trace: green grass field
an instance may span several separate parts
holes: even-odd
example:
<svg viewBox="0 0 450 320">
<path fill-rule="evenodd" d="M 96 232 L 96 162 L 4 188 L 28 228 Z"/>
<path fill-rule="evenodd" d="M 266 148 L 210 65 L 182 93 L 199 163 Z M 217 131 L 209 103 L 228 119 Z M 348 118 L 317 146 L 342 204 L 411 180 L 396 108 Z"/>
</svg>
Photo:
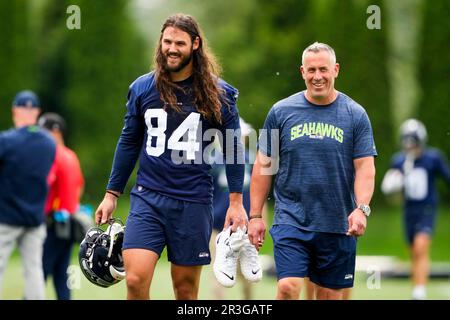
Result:
<svg viewBox="0 0 450 320">
<path fill-rule="evenodd" d="M 398 209 L 393 208 L 381 211 L 376 209 L 370 218 L 365 236 L 358 240 L 358 255 L 386 255 L 395 257 L 407 263 L 408 253 L 403 237 L 401 226 L 401 217 Z M 406 279 L 381 279 L 378 287 L 372 288 L 373 283 L 365 272 L 359 272 L 356 276 L 352 299 L 372 300 L 377 299 L 410 299 L 411 283 Z M 124 281 L 112 287 L 105 289 L 94 286 L 86 280 L 79 269 L 76 257 L 77 250 L 75 248 L 72 260 L 71 283 L 76 287 L 73 291 L 73 299 L 124 299 L 126 295 L 126 287 Z M 434 240 L 431 253 L 432 260 L 436 262 L 450 262 L 450 252 L 449 248 L 450 240 L 450 208 L 440 209 Z M 2 299 L 21 299 L 24 286 L 20 257 L 15 253 L 10 260 L 4 276 Z M 151 290 L 151 298 L 156 299 L 174 299 L 170 277 L 170 266 L 164 254 L 157 266 Z M 253 285 L 253 299 L 274 299 L 276 291 L 276 278 L 266 275 L 261 282 Z M 450 299 L 450 279 L 438 280 L 431 279 L 428 288 L 428 299 Z M 214 277 L 212 271 L 212 264 L 203 268 L 199 298 L 207 300 L 215 298 L 212 293 Z M 234 288 L 225 289 L 225 298 L 231 300 L 242 299 L 241 283 L 239 281 Z M 269 235 L 261 253 L 271 256 L 272 251 L 272 243 Z M 51 283 L 47 282 L 47 299 L 56 299 Z"/>
<path fill-rule="evenodd" d="M 366 300 L 385 299 L 390 300 L 392 299 L 401 300 L 410 298 L 411 284 L 405 279 L 394 280 L 390 279 L 381 279 L 380 286 L 372 289 L 368 285 L 367 275 L 363 273 L 359 273 L 356 278 L 355 285 L 352 295 L 352 299 L 361 299 Z M 126 287 L 124 281 L 112 287 L 106 289 L 97 287 L 86 280 L 80 272 L 76 272 L 70 275 L 76 280 L 73 283 L 80 282 L 78 287 L 72 291 L 73 295 L 73 299 L 82 300 L 111 299 L 125 299 L 126 295 Z M 3 299 L 21 299 L 24 285 L 22 274 L 22 270 L 19 259 L 13 259 L 7 269 L 5 276 L 3 295 Z M 174 299 L 170 278 L 170 264 L 166 262 L 161 261 L 157 267 L 151 290 L 151 299 Z M 253 299 L 274 299 L 276 291 L 276 278 L 265 275 L 261 282 L 253 285 Z M 429 299 L 442 299 L 446 300 L 450 299 L 450 280 L 431 280 L 428 286 L 428 295 Z M 211 265 L 204 268 L 202 276 L 199 298 L 205 300 L 214 299 L 213 293 L 212 283 L 214 279 Z M 228 289 L 224 289 L 225 298 L 231 300 L 242 299 L 242 285 L 239 281 L 234 288 Z M 55 295 L 50 281 L 47 284 L 47 299 L 55 299 Z M 75 270 L 79 270 L 75 258 L 72 262 Z"/>
</svg>

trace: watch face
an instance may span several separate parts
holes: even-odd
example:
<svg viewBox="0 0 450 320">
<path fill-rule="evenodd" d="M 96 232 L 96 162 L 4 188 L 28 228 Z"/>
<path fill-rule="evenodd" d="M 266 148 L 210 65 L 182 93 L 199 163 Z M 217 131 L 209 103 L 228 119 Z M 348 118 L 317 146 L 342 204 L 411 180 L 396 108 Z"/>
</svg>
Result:
<svg viewBox="0 0 450 320">
<path fill-rule="evenodd" d="M 360 205 L 358 208 L 362 210 L 365 215 L 368 216 L 370 214 L 371 210 L 369 206 L 367 205 Z"/>
</svg>

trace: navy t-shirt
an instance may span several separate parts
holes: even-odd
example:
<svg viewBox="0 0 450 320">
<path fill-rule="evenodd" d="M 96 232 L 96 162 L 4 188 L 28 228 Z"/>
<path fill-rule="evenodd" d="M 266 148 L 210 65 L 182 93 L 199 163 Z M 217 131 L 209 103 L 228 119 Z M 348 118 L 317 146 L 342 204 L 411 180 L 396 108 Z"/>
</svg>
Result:
<svg viewBox="0 0 450 320">
<path fill-rule="evenodd" d="M 276 158 L 279 154 L 279 167 L 274 184 L 275 209 L 274 224 L 287 224 L 311 231 L 346 234 L 348 228 L 348 215 L 355 209 L 354 183 L 355 173 L 353 159 L 377 155 L 370 121 L 364 109 L 345 94 L 339 92 L 335 101 L 328 105 L 315 105 L 306 100 L 304 92 L 299 92 L 275 104 L 268 114 L 264 127 L 270 135 L 268 140 L 261 134 L 258 149 L 264 154 Z M 279 139 L 273 139 L 279 142 L 279 153 L 276 145 L 271 142 L 270 134 L 274 128 L 279 135 Z"/>
<path fill-rule="evenodd" d="M 33 227 L 37 226 L 43 223 L 44 217 L 44 206 L 48 190 L 47 181 L 47 177 L 54 160 L 56 147 L 53 139 L 44 131 L 36 126 L 29 126 L 16 129 L 11 129 L 0 134 L 0 223 L 18 226 Z"/>
<path fill-rule="evenodd" d="M 177 103 L 183 112 L 177 112 L 170 108 L 165 108 L 156 85 L 156 75 L 152 72 L 140 77 L 131 84 L 128 95 L 127 110 L 125 117 L 125 125 L 118 143 L 114 159 L 113 167 L 107 188 L 122 192 L 139 156 L 139 167 L 137 175 L 137 184 L 167 196 L 181 200 L 208 204 L 212 202 L 213 181 L 209 173 L 211 168 L 210 149 L 216 134 L 222 135 L 226 154 L 231 163 L 227 167 L 228 186 L 230 192 L 242 192 L 242 186 L 244 166 L 243 148 L 240 139 L 240 131 L 231 139 L 226 139 L 227 129 L 236 130 L 240 128 L 238 110 L 236 104 L 238 94 L 237 90 L 220 79 L 218 84 L 224 91 L 221 110 L 222 124 L 216 124 L 203 117 L 198 111 L 194 103 L 192 77 L 177 83 L 184 90 L 176 90 Z"/>
<path fill-rule="evenodd" d="M 437 149 L 431 148 L 426 148 L 418 158 L 412 160 L 411 164 L 405 163 L 407 158 L 405 153 L 403 152 L 398 153 L 393 156 L 391 167 L 400 170 L 404 175 L 404 187 L 405 205 L 407 206 L 433 205 L 437 205 L 438 201 L 438 196 L 435 184 L 435 180 L 438 175 L 441 175 L 450 186 L 450 170 L 443 155 Z"/>
</svg>

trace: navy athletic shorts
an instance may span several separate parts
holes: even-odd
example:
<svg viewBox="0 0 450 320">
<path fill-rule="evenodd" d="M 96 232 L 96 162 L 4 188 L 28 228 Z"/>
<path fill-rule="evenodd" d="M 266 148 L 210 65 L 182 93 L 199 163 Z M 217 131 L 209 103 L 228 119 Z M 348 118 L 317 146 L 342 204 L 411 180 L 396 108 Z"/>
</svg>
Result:
<svg viewBox="0 0 450 320">
<path fill-rule="evenodd" d="M 184 201 L 171 198 L 152 191 L 140 186 L 135 186 L 132 190 L 130 198 L 131 202 L 130 212 L 126 222 L 123 250 L 134 248 L 148 249 L 160 255 L 167 244 L 168 260 L 177 265 L 189 266 L 210 264 L 211 260 L 209 246 L 213 222 L 212 205 Z"/>
<path fill-rule="evenodd" d="M 309 277 L 312 282 L 322 287 L 334 289 L 349 288 L 353 286 L 354 280 L 356 249 L 356 238 L 342 234 L 315 232 L 303 230 L 291 225 L 274 225 L 270 231 L 274 245 L 274 255 L 278 280 L 288 277 Z"/>
<path fill-rule="evenodd" d="M 413 243 L 415 236 L 419 233 L 427 233 L 430 237 L 433 235 L 436 216 L 437 214 L 437 209 L 435 205 L 431 205 L 427 204 L 423 205 L 410 205 L 406 205 L 404 209 L 404 223 L 406 234 L 407 240 L 410 245 Z"/>
</svg>

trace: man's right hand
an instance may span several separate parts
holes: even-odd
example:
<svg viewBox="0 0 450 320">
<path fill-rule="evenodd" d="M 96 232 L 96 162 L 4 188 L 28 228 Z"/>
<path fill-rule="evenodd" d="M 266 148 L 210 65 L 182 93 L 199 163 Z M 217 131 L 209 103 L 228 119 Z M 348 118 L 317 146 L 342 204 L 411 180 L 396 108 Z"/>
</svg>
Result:
<svg viewBox="0 0 450 320">
<path fill-rule="evenodd" d="M 98 225 L 107 223 L 112 216 L 113 213 L 117 206 L 117 199 L 119 198 L 109 193 L 106 193 L 103 200 L 100 204 L 95 213 L 95 223 Z"/>
<path fill-rule="evenodd" d="M 265 235 L 266 228 L 264 220 L 261 218 L 252 218 L 248 223 L 248 236 L 251 243 L 255 246 L 258 251 L 263 244 L 264 243 Z"/>
</svg>

